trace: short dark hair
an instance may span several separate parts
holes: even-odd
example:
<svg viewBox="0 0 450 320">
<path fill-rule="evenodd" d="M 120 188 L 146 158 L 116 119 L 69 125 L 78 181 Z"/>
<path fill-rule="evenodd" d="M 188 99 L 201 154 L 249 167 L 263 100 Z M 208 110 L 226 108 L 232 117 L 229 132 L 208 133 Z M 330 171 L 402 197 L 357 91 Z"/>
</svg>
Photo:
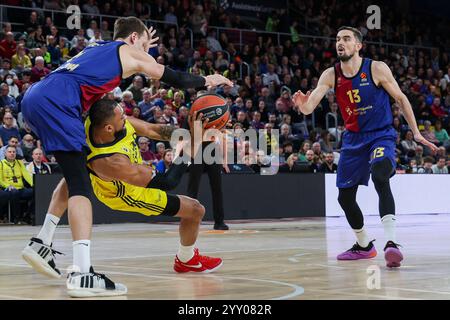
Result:
<svg viewBox="0 0 450 320">
<path fill-rule="evenodd" d="M 114 115 L 114 110 L 118 105 L 117 101 L 105 99 L 100 99 L 92 105 L 89 111 L 89 117 L 91 122 L 91 126 L 95 128 L 104 125 L 107 120 L 111 119 Z"/>
<path fill-rule="evenodd" d="M 123 17 L 119 18 L 115 21 L 114 28 L 114 34 L 113 39 L 115 40 L 119 38 L 126 38 L 135 31 L 141 36 L 146 32 L 148 37 L 150 37 L 146 25 L 139 19 L 135 17 Z"/>
<path fill-rule="evenodd" d="M 348 26 L 343 26 L 338 29 L 338 32 L 344 30 L 348 30 L 353 32 L 355 38 L 356 38 L 361 44 L 363 40 L 363 36 L 361 32 L 361 31 L 356 28 Z"/>
<path fill-rule="evenodd" d="M 424 158 L 423 162 L 426 163 L 434 163 L 434 159 L 432 157 L 428 156 Z"/>
<path fill-rule="evenodd" d="M 17 136 L 13 135 L 9 137 L 8 141 L 9 141 L 14 138 L 15 140 L 16 138 L 19 142 L 19 138 Z"/>
</svg>

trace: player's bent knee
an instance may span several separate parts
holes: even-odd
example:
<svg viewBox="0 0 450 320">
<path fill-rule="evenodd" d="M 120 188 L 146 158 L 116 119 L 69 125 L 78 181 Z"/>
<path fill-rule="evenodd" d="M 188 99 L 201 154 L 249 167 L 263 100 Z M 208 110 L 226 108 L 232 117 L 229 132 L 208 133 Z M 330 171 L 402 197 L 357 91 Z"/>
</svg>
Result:
<svg viewBox="0 0 450 320">
<path fill-rule="evenodd" d="M 195 221 L 201 222 L 201 221 L 203 218 L 205 213 L 205 209 L 204 207 L 198 200 L 194 200 L 193 204 L 192 217 Z"/>
<path fill-rule="evenodd" d="M 205 209 L 203 205 L 197 200 L 186 196 L 179 196 L 181 203 L 180 208 L 176 216 L 185 219 L 189 219 L 197 221 L 201 221 L 205 213 Z"/>
<path fill-rule="evenodd" d="M 203 218 L 205 213 L 205 209 L 203 205 L 197 200 L 196 199 L 192 199 L 191 207 L 191 211 L 190 218 L 196 221 L 200 222 Z"/>
<path fill-rule="evenodd" d="M 195 214 L 198 216 L 199 220 L 202 220 L 205 214 L 205 207 L 197 200 L 196 199 L 195 206 Z"/>
<path fill-rule="evenodd" d="M 393 167 L 392 164 L 389 159 L 384 159 L 384 160 L 377 162 L 375 162 L 372 166 L 372 180 L 376 187 L 377 186 L 381 186 L 387 183 L 388 183 L 393 171 Z"/>
</svg>

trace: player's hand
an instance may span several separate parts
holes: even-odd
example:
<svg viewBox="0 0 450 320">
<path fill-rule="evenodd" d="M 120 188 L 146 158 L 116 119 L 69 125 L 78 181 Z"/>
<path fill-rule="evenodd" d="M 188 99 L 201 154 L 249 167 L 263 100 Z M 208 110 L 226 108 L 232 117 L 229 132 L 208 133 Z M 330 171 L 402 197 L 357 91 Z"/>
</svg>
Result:
<svg viewBox="0 0 450 320">
<path fill-rule="evenodd" d="M 157 42 L 159 39 L 159 37 L 154 38 L 154 36 L 156 33 L 156 29 L 153 29 L 152 25 L 148 30 L 148 31 L 150 35 L 149 45 L 149 49 L 154 47 L 158 46 Z"/>
<path fill-rule="evenodd" d="M 201 121 L 202 123 L 202 137 L 204 132 L 204 131 L 206 128 L 206 126 L 209 121 L 209 119 L 203 117 L 203 113 L 198 113 L 198 111 L 195 111 L 192 116 L 190 114 L 188 117 L 188 122 L 191 135 L 191 138 L 192 136 L 195 140 L 194 133 L 194 125 L 195 121 Z"/>
<path fill-rule="evenodd" d="M 227 174 L 230 173 L 230 170 L 228 165 L 227 164 L 223 164 L 223 168 L 226 174 L 227 172 Z"/>
<path fill-rule="evenodd" d="M 212 74 L 214 75 L 209 75 L 205 77 L 205 86 L 208 87 L 216 87 L 222 85 L 227 85 L 233 87 L 234 85 L 232 81 L 221 75 L 217 74 Z"/>
<path fill-rule="evenodd" d="M 193 158 L 197 153 L 198 152 L 203 140 L 204 132 L 206 130 L 206 126 L 209 121 L 210 120 L 208 118 L 204 119 L 203 113 L 198 113 L 198 111 L 195 111 L 192 116 L 190 114 L 188 117 L 188 121 L 191 137 L 191 144 L 190 157 Z M 202 125 L 202 131 L 200 137 L 196 136 L 195 134 L 194 123 L 197 121 L 201 121 Z"/>
<path fill-rule="evenodd" d="M 434 144 L 425 139 L 420 133 L 416 133 L 414 136 L 415 141 L 424 145 L 428 147 L 433 153 L 434 154 L 439 148 Z"/>
<path fill-rule="evenodd" d="M 308 102 L 309 97 L 311 93 L 311 91 L 309 91 L 305 94 L 303 94 L 303 92 L 299 90 L 293 95 L 292 100 L 294 104 L 294 106 L 298 111 L 302 112 L 302 109 L 304 105 Z"/>
</svg>

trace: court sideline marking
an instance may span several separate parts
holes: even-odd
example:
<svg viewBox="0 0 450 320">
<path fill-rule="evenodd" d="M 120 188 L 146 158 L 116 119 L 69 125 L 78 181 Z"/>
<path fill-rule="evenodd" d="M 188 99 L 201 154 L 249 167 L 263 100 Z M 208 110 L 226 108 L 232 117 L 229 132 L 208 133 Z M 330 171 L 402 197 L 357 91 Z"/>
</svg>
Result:
<svg viewBox="0 0 450 320">
<path fill-rule="evenodd" d="M 271 300 L 283 300 L 292 298 L 300 295 L 304 293 L 304 288 L 300 286 L 294 284 L 273 280 L 261 279 L 257 279 L 241 277 L 224 276 L 220 276 L 220 278 L 239 280 L 253 281 L 266 282 L 274 284 L 282 285 L 283 286 L 287 286 L 294 289 L 293 293 L 279 297 L 271 298 Z M 142 277 L 151 278 L 162 278 L 168 280 L 185 281 L 189 279 L 185 279 L 178 277 L 171 276 L 151 275 L 135 273 L 131 273 L 114 271 L 110 271 L 107 273 L 121 275 Z M 32 269 L 30 265 L 16 264 L 10 264 L 0 263 L 0 266 L 10 266 L 26 268 Z M 125 266 L 119 266 L 115 265 L 115 267 L 123 268 Z M 17 297 L 15 298 L 22 299 Z"/>
</svg>

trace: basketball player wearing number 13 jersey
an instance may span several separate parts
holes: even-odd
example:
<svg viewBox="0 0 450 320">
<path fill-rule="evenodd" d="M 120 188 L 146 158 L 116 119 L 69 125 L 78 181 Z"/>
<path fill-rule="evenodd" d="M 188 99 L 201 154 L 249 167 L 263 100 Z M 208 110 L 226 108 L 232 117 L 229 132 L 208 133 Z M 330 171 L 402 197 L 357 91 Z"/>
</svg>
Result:
<svg viewBox="0 0 450 320">
<path fill-rule="evenodd" d="M 400 89 L 389 68 L 384 62 L 374 61 L 358 56 L 362 46 L 362 35 L 359 30 L 351 27 L 340 27 L 336 39 L 337 58 L 341 61 L 322 73 L 316 89 L 304 95 L 300 90 L 294 95 L 293 100 L 297 108 L 304 114 L 311 114 L 329 89 L 334 89 L 336 97 L 346 128 L 342 138 L 342 145 L 337 174 L 338 200 L 358 240 L 352 248 L 338 255 L 337 260 L 353 260 L 373 258 L 378 254 L 364 227 L 363 215 L 356 201 L 358 185 L 368 185 L 370 174 L 379 198 L 379 211 L 386 237 L 385 258 L 387 267 L 399 267 L 403 257 L 396 242 L 395 227 L 395 203 L 390 187 L 390 178 L 395 172 L 395 150 L 396 132 L 392 126 L 393 120 L 389 96 L 391 96 L 401 108 L 416 141 L 436 150 L 436 146 L 424 139 L 418 129 L 410 103 Z"/>
</svg>

